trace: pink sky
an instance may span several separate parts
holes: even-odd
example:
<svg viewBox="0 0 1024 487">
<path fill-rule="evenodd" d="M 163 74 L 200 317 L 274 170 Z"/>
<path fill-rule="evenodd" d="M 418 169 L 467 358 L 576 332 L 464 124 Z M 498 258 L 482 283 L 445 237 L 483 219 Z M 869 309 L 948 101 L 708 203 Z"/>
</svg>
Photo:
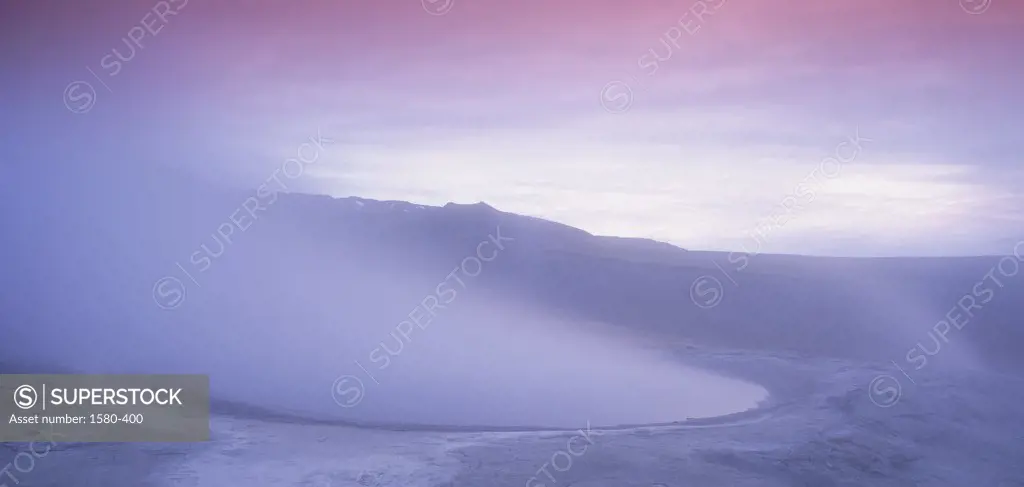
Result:
<svg viewBox="0 0 1024 487">
<path fill-rule="evenodd" d="M 5 15 L 24 49 L 12 53 L 21 69 L 4 76 L 27 95 L 17 102 L 46 105 L 31 112 L 43 127 L 64 124 L 96 145 L 124 139 L 173 147 L 152 158 L 243 187 L 257 185 L 294 145 L 319 128 L 341 143 L 306 182 L 305 191 L 433 204 L 485 201 L 501 209 L 558 220 L 596 233 L 656 238 L 694 249 L 738 249 L 749 239 L 749 233 L 855 132 L 871 140 L 837 179 L 817 182 L 814 197 L 768 242 L 767 251 L 848 254 L 963 253 L 1000 252 L 1024 221 L 1024 173 L 1017 146 L 1024 104 L 1019 90 L 1024 73 L 1019 51 L 1024 35 L 1024 4 L 1012 1 L 748 0 L 611 2 L 455 0 L 451 3 L 389 0 L 210 2 L 178 0 L 157 8 L 160 2 L 58 6 L 58 2 L 35 2 L 31 10 Z M 96 89 L 96 106 L 83 117 L 71 117 L 56 98 L 78 79 Z M 161 30 L 146 35 L 115 76 L 102 64 L 143 19 Z M 174 4 L 178 14 L 154 21 L 153 11 Z"/>
</svg>

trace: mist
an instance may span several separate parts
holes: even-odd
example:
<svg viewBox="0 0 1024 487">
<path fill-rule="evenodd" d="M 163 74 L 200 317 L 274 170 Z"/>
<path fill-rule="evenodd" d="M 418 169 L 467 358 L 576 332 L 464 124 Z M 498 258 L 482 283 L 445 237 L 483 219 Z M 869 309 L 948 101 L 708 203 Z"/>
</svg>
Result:
<svg viewBox="0 0 1024 487">
<path fill-rule="evenodd" d="M 247 189 L 197 179 L 164 167 L 106 163 L 91 167 L 19 167 L 1 198 L 7 265 L 0 302 L 9 313 L 0 347 L 0 362 L 33 364 L 37 371 L 209 374 L 215 399 L 305 418 L 375 425 L 482 428 L 567 428 L 662 423 L 725 415 L 754 408 L 769 396 L 761 385 L 684 365 L 685 356 L 662 340 L 680 336 L 712 346 L 892 362 L 909 372 L 1008 366 L 1016 353 L 1003 337 L 1022 333 L 1012 326 L 1020 291 L 985 278 L 999 258 L 935 259 L 836 259 L 748 254 L 741 269 L 723 254 L 685 251 L 644 241 L 606 239 L 557 223 L 501 212 L 484 204 L 435 206 L 289 193 L 265 181 Z M 709 310 L 699 305 L 692 284 L 717 271 L 728 272 L 737 285 L 720 289 L 722 301 Z M 964 326 L 938 325 L 968 293 L 985 306 Z"/>
<path fill-rule="evenodd" d="M 728 414 L 753 408 L 768 395 L 760 386 L 684 366 L 650 342 L 596 320 L 586 320 L 501 292 L 499 277 L 538 248 L 537 233 L 524 232 L 522 224 L 492 224 L 492 208 L 473 206 L 428 209 L 408 204 L 395 208 L 266 190 L 238 191 L 190 179 L 172 171 L 128 169 L 119 165 L 27 177 L 17 191 L 4 195 L 4 224 L 15 238 L 4 244 L 13 264 L 3 284 L 22 293 L 3 297 L 11 320 L 0 347 L 2 361 L 35 364 L 46 369 L 96 373 L 208 373 L 215 399 L 313 419 L 384 425 L 501 428 L 568 428 L 663 423 Z M 432 213 L 443 219 L 418 229 L 416 211 Z M 375 224 L 381 210 L 401 224 Z M 457 241 L 423 237 L 444 234 Z"/>
</svg>

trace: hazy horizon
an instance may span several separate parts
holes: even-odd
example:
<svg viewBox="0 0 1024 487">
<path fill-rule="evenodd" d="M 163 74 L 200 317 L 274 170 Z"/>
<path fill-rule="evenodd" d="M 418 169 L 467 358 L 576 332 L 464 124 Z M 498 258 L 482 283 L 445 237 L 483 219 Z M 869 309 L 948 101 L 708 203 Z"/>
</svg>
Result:
<svg viewBox="0 0 1024 487">
<path fill-rule="evenodd" d="M 1024 219 L 1024 168 L 1015 142 L 1024 108 L 1018 82 L 1024 71 L 1014 47 L 1024 41 L 1024 5 L 1006 1 L 890 2 L 878 0 L 830 3 L 794 0 L 766 4 L 740 0 L 658 3 L 591 2 L 584 8 L 536 0 L 508 4 L 461 1 L 250 3 L 243 8 L 185 0 L 141 4 L 110 2 L 101 7 L 53 2 L 5 2 L 5 50 L 12 62 L 3 74 L 8 115 L 0 117 L 10 161 L 59 169 L 69 164 L 99 165 L 128 156 L 142 169 L 158 165 L 234 186 L 256 188 L 318 130 L 335 145 L 288 188 L 292 191 L 435 204 L 484 201 L 502 210 L 562 222 L 595 234 L 656 239 L 689 249 L 742 250 L 771 215 L 777 216 L 761 252 L 838 256 L 1001 255 L 1015 244 Z"/>
</svg>

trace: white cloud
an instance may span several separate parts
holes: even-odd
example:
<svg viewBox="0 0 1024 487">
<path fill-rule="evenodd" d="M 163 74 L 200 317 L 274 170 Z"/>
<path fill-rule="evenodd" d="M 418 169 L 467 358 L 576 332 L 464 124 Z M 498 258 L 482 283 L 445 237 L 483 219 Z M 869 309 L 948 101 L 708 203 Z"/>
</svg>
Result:
<svg viewBox="0 0 1024 487">
<path fill-rule="evenodd" d="M 615 132 L 615 124 L 569 122 L 562 126 L 500 131 L 483 136 L 405 140 L 402 144 L 344 147 L 344 161 L 320 171 L 322 191 L 332 192 L 332 187 L 344 187 L 339 193 L 382 199 L 408 199 L 427 204 L 486 201 L 502 210 L 553 219 L 599 234 L 650 237 L 692 248 L 740 248 L 761 219 L 770 213 L 834 151 L 800 145 L 746 146 L 740 141 L 722 137 L 697 144 L 652 144 L 644 140 L 651 137 L 681 138 L 677 129 L 661 123 L 669 116 L 642 119 L 627 136 Z M 938 163 L 921 155 L 885 153 L 880 134 L 860 133 L 874 142 L 865 142 L 864 151 L 833 180 L 819 176 L 813 186 L 816 196 L 783 227 L 774 231 L 765 251 L 801 252 L 800 238 L 818 241 L 831 235 L 876 238 L 880 248 L 894 248 L 901 238 L 934 234 L 964 219 L 982 218 L 998 203 L 974 178 L 970 167 Z M 728 121 L 756 126 L 758 120 L 720 116 L 720 128 L 728 127 Z M 834 147 L 845 138 L 829 133 L 819 146 Z M 698 113 L 680 117 L 680 125 L 697 125 Z"/>
</svg>

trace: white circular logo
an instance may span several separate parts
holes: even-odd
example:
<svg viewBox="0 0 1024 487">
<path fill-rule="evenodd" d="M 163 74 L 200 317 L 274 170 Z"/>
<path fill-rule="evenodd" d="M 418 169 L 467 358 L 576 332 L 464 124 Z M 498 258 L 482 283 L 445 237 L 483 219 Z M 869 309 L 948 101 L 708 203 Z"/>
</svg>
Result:
<svg viewBox="0 0 1024 487">
<path fill-rule="evenodd" d="M 614 114 L 624 113 L 630 109 L 634 99 L 634 94 L 632 89 L 626 82 L 619 80 L 608 82 L 602 89 L 600 95 L 600 102 L 602 107 L 607 111 Z"/>
<path fill-rule="evenodd" d="M 705 275 L 697 278 L 690 287 L 690 296 L 693 303 L 699 307 L 705 309 L 710 309 L 719 305 L 724 297 L 724 287 L 720 280 L 712 276 Z"/>
<path fill-rule="evenodd" d="M 332 396 L 334 400 L 340 407 L 349 408 L 356 406 L 361 402 L 365 394 L 365 387 L 361 380 L 356 377 L 348 375 L 337 378 L 332 387 Z"/>
<path fill-rule="evenodd" d="M 92 85 L 84 81 L 74 81 L 67 86 L 64 92 L 63 97 L 64 103 L 67 109 L 73 113 L 86 113 L 95 105 L 97 98 L 97 94 Z"/>
<path fill-rule="evenodd" d="M 421 0 L 421 4 L 426 12 L 432 15 L 439 16 L 447 14 L 452 8 L 454 4 L 454 0 Z"/>
<path fill-rule="evenodd" d="M 900 399 L 902 395 L 902 387 L 898 380 L 893 376 L 884 374 L 878 376 L 870 383 L 868 392 L 870 400 L 878 407 L 887 408 L 894 406 Z"/>
<path fill-rule="evenodd" d="M 184 283 L 180 280 L 171 276 L 165 276 L 157 281 L 154 285 L 152 291 L 153 298 L 158 307 L 167 310 L 175 309 L 183 303 L 186 297 L 186 289 Z"/>
<path fill-rule="evenodd" d="M 992 0 L 960 0 L 960 6 L 967 14 L 977 15 L 985 13 L 991 7 Z"/>
<path fill-rule="evenodd" d="M 14 403 L 20 408 L 24 410 L 30 409 L 35 406 L 38 400 L 38 396 L 36 390 L 31 385 L 21 385 L 14 392 Z"/>
</svg>

